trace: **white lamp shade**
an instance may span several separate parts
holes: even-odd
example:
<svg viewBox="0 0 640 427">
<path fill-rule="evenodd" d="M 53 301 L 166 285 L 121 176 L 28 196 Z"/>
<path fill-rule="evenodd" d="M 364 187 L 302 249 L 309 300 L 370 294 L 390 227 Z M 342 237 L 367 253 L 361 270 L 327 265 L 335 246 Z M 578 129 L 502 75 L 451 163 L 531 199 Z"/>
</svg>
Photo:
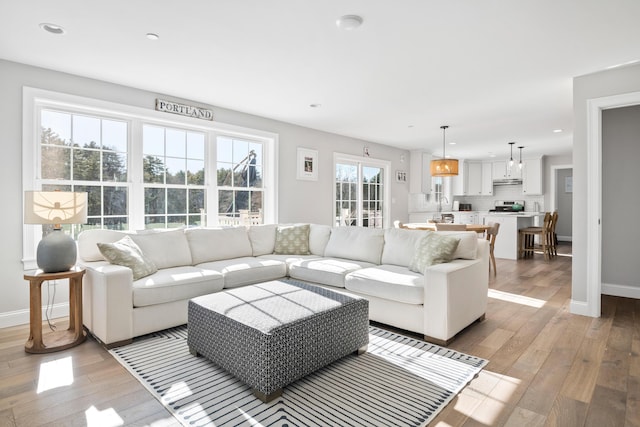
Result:
<svg viewBox="0 0 640 427">
<path fill-rule="evenodd" d="M 24 224 L 81 224 L 87 222 L 87 192 L 40 191 L 26 191 L 24 199 Z"/>
</svg>

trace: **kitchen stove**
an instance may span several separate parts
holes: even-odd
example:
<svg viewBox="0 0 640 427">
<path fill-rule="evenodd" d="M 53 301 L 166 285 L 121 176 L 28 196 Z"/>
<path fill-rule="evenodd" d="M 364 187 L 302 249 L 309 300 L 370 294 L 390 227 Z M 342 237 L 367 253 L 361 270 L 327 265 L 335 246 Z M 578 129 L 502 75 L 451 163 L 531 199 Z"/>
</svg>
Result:
<svg viewBox="0 0 640 427">
<path fill-rule="evenodd" d="M 525 210 L 525 200 L 500 201 L 496 200 L 495 203 L 494 209 L 490 209 L 489 212 L 521 212 Z"/>
</svg>

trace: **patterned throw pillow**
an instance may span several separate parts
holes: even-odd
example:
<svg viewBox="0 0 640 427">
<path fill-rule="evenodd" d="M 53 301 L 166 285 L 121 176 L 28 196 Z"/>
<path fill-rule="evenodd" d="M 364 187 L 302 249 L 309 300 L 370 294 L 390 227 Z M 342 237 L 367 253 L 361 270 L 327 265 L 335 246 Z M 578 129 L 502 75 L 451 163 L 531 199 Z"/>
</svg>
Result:
<svg viewBox="0 0 640 427">
<path fill-rule="evenodd" d="M 305 224 L 303 225 L 278 226 L 276 233 L 276 239 L 274 251 L 275 254 L 300 255 L 306 255 L 310 254 L 309 249 L 309 242 L 310 224 Z"/>
<path fill-rule="evenodd" d="M 414 255 L 409 265 L 409 270 L 424 274 L 426 268 L 432 265 L 451 261 L 459 242 L 458 238 L 440 235 L 434 232 L 431 232 L 417 242 Z"/>
<path fill-rule="evenodd" d="M 138 246 L 128 235 L 114 243 L 97 243 L 98 248 L 107 261 L 113 264 L 127 267 L 131 269 L 133 273 L 133 279 L 136 280 L 154 273 L 158 270 L 155 264 L 144 256 Z"/>
</svg>

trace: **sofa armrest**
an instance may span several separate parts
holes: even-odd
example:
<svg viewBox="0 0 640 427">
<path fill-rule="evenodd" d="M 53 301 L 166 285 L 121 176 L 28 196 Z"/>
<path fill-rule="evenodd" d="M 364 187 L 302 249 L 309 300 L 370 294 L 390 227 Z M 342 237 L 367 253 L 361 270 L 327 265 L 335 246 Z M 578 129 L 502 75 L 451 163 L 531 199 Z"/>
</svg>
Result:
<svg viewBox="0 0 640 427">
<path fill-rule="evenodd" d="M 86 262 L 81 265 L 87 270 L 84 277 L 83 298 L 83 323 L 98 339 L 108 346 L 118 343 L 130 341 L 133 337 L 133 277 L 132 270 L 126 267 L 115 265 L 102 261 L 96 262 Z"/>
<path fill-rule="evenodd" d="M 484 240 L 479 240 L 477 258 L 473 260 L 455 260 L 449 263 L 430 266 L 425 272 L 424 335 L 446 342 L 467 326 L 483 316 L 486 310 L 488 299 L 489 251 L 488 243 Z"/>
</svg>

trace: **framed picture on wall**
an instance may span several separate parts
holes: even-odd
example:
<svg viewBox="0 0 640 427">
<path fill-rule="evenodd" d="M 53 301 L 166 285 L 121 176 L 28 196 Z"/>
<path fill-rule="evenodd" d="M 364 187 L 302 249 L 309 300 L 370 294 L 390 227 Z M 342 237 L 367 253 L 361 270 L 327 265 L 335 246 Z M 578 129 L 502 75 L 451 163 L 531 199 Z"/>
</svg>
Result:
<svg viewBox="0 0 640 427">
<path fill-rule="evenodd" d="M 395 179 L 396 177 L 396 182 L 401 183 L 406 183 L 407 181 L 407 172 L 403 170 L 396 170 Z"/>
<path fill-rule="evenodd" d="M 573 187 L 572 176 L 566 176 L 565 179 L 565 193 L 572 193 L 573 191 Z"/>
<path fill-rule="evenodd" d="M 318 151 L 306 148 L 298 147 L 297 152 L 297 179 L 301 180 L 318 181 Z"/>
</svg>

